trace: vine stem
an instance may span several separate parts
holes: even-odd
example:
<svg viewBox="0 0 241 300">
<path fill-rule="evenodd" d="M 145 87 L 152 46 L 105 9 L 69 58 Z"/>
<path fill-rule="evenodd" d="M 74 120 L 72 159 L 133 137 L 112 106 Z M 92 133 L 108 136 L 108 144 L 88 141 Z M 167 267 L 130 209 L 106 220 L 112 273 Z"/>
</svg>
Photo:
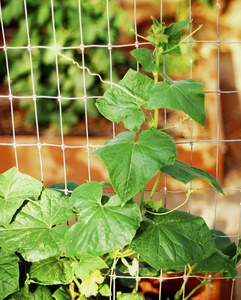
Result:
<svg viewBox="0 0 241 300">
<path fill-rule="evenodd" d="M 159 46 L 155 47 L 156 57 L 156 62 L 157 70 L 155 70 L 154 75 L 154 84 L 157 84 L 158 83 L 158 79 L 160 63 L 160 58 L 159 47 L 157 47 Z M 159 111 L 158 108 L 156 108 L 154 114 L 154 128 L 158 129 L 158 115 Z"/>
<path fill-rule="evenodd" d="M 145 191 L 145 187 L 144 185 L 141 191 L 140 204 L 140 210 L 144 209 L 144 197 Z"/>
<path fill-rule="evenodd" d="M 209 280 L 211 282 L 213 280 L 219 275 L 222 273 L 220 272 L 216 273 L 213 277 L 210 278 L 212 279 L 205 279 L 197 286 L 182 300 L 188 300 L 198 289 L 204 285 L 208 284 Z"/>
<path fill-rule="evenodd" d="M 121 86 L 113 82 L 110 82 L 103 79 L 100 75 L 101 74 L 96 73 L 92 73 L 86 66 L 80 66 L 78 62 L 77 62 L 71 58 L 63 54 L 57 50 L 56 49 L 56 53 L 61 56 L 70 61 L 80 69 L 85 70 L 92 76 L 97 76 L 103 84 L 104 83 L 105 83 L 116 87 L 120 89 L 132 97 L 141 102 L 145 104 L 148 102 L 136 96 Z"/>
<path fill-rule="evenodd" d="M 78 288 L 79 292 L 81 288 L 81 285 L 76 276 L 74 276 L 73 280 Z"/>
<path fill-rule="evenodd" d="M 184 202 L 178 206 L 176 207 L 175 208 L 163 213 L 157 213 L 147 210 L 145 211 L 147 212 L 154 215 L 165 215 L 170 213 L 178 209 L 184 205 L 188 200 L 190 196 L 192 193 L 197 191 L 197 189 L 193 188 L 191 189 L 189 189 L 187 195 L 186 193 L 186 198 Z"/>
<path fill-rule="evenodd" d="M 147 203 L 151 201 L 156 191 L 158 184 L 163 173 L 164 172 L 160 172 L 153 187 L 151 194 L 148 200 L 147 199 Z"/>
<path fill-rule="evenodd" d="M 180 299 L 180 297 L 184 290 L 186 284 L 189 278 L 189 277 L 191 274 L 195 266 L 195 265 L 191 267 L 188 263 L 188 265 L 189 269 L 184 281 L 183 282 L 183 283 L 179 291 L 176 293 L 175 298 L 176 300 L 176 295 L 178 295 L 178 299 Z"/>
</svg>

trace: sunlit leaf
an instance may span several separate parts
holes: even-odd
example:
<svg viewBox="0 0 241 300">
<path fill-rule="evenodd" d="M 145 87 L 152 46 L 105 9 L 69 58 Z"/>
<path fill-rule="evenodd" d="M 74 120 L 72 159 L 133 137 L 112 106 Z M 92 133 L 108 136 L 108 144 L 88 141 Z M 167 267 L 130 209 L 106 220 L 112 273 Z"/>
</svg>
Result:
<svg viewBox="0 0 241 300">
<path fill-rule="evenodd" d="M 134 143 L 135 132 L 124 132 L 120 134 L 113 140 L 106 142 L 105 146 L 97 150 L 92 154 L 97 154 L 106 166 L 114 189 L 123 202 L 127 201 L 137 193 L 160 169 L 164 165 L 168 165 L 174 162 L 176 155 L 176 147 L 171 137 L 160 130 L 152 129 L 150 128 L 140 133 L 138 141 Z"/>
<path fill-rule="evenodd" d="M 222 189 L 220 185 L 215 179 L 214 177 L 207 172 L 203 170 L 198 168 L 192 167 L 178 160 L 176 160 L 173 165 L 163 166 L 161 169 L 162 172 L 171 177 L 185 184 L 195 179 L 202 179 L 207 182 L 212 186 L 219 192 L 223 194 L 224 194 Z"/>
<path fill-rule="evenodd" d="M 132 199 L 123 205 L 117 196 L 113 196 L 104 206 L 101 201 L 102 195 L 102 187 L 100 183 L 94 182 L 88 182 L 75 189 L 71 197 L 73 205 L 74 211 L 80 215 L 77 223 L 70 228 L 65 237 L 65 250 L 66 256 L 75 256 L 81 254 L 89 254 L 94 256 L 120 249 L 131 241 L 141 221 L 141 216 L 140 211 L 134 199 Z"/>
<path fill-rule="evenodd" d="M 108 268 L 107 264 L 98 256 L 94 256 L 86 254 L 82 254 L 84 255 L 78 255 L 77 258 L 78 258 L 78 262 L 74 265 L 74 271 L 77 276 L 82 280 L 84 280 L 93 272 L 98 269 L 107 268 Z"/>
<path fill-rule="evenodd" d="M 151 88 L 154 83 L 152 79 L 147 76 L 133 70 L 129 68 L 129 70 L 121 81 L 117 84 L 125 89 L 124 90 L 116 86 L 110 89 L 104 94 L 104 98 L 100 98 L 96 100 L 96 105 L 101 114 L 106 118 L 114 122 L 119 123 L 123 121 L 126 128 L 132 130 L 139 131 L 140 127 L 145 120 L 145 116 L 144 112 L 140 109 L 141 106 L 145 107 L 148 98 L 147 95 L 147 91 Z M 137 98 L 133 97 L 134 94 Z M 146 102 L 142 102 L 143 99 Z"/>
<path fill-rule="evenodd" d="M 139 48 L 134 50 L 130 52 L 137 60 L 142 66 L 142 70 L 148 72 L 153 72 L 157 69 L 157 65 L 156 65 L 154 56 L 152 50 L 145 48 Z"/>
<path fill-rule="evenodd" d="M 0 225 L 6 225 L 10 223 L 14 214 L 16 213 L 17 209 L 21 206 L 25 199 L 37 200 L 43 187 L 42 183 L 35 179 L 27 175 L 21 173 L 14 167 L 4 173 L 0 175 Z"/>
<path fill-rule="evenodd" d="M 154 215 L 148 214 L 148 216 L 152 221 L 152 223 L 143 221 L 137 233 L 130 246 L 132 250 L 133 250 L 140 254 L 145 261 L 153 267 L 158 270 L 161 268 L 172 268 L 184 266 L 189 263 L 191 265 L 200 261 L 208 257 L 216 250 L 213 238 L 205 222 L 201 217 L 195 216 L 185 212 L 176 211 L 162 215 Z M 166 209 L 161 209 L 158 213 L 165 213 L 169 211 Z"/>
<path fill-rule="evenodd" d="M 18 214 L 14 222 L 4 227 L 0 227 L 0 246 L 8 250 L 20 252 L 25 259 L 29 261 L 35 261 L 58 255 L 61 253 L 62 247 L 63 237 L 68 228 L 68 225 L 54 225 L 68 221 L 74 214 L 71 209 L 69 203 L 69 198 L 56 191 L 45 189 L 40 200 L 28 202 Z"/>
<path fill-rule="evenodd" d="M 150 109 L 162 108 L 166 108 L 173 109 L 185 112 L 187 114 L 194 120 L 200 124 L 204 126 L 206 119 L 206 114 L 204 105 L 205 103 L 203 84 L 200 82 L 190 79 L 182 80 L 178 81 L 174 81 L 162 72 L 163 79 L 167 80 L 158 83 L 154 85 L 148 93 L 149 98 L 148 107 Z"/>
<path fill-rule="evenodd" d="M 0 299 L 3 299 L 7 296 L 17 291 L 18 291 L 19 287 L 19 264 L 18 266 L 19 259 L 17 255 L 13 253 L 11 253 L 2 249 L 0 249 Z"/>
<path fill-rule="evenodd" d="M 32 263 L 30 269 L 30 279 L 36 283 L 43 285 L 47 285 L 66 284 L 70 283 L 73 279 L 74 275 L 73 265 L 73 261 L 69 258 L 54 257 L 50 257 L 50 258 Z"/>
</svg>

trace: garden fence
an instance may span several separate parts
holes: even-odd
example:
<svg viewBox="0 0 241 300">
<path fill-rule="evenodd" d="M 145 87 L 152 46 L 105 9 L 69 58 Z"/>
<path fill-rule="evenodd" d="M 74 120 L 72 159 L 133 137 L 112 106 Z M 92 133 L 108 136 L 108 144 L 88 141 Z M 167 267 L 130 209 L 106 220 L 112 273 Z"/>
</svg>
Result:
<svg viewBox="0 0 241 300">
<path fill-rule="evenodd" d="M 240 32 L 237 28 L 238 24 L 229 18 L 229 28 L 222 26 L 221 21 L 225 13 L 225 5 L 228 6 L 228 1 L 215 0 L 212 8 L 198 1 L 167 1 L 163 0 L 149 1 L 139 0 L 119 1 L 123 14 L 128 13 L 128 21 L 136 34 L 124 33 L 118 41 L 114 41 L 109 14 L 111 0 L 104 1 L 103 11 L 106 15 L 103 31 L 107 44 L 85 44 L 85 34 L 91 34 L 91 30 L 83 32 L 82 0 L 71 1 L 78 13 L 78 44 L 62 45 L 56 32 L 55 4 L 56 0 L 48 0 L 52 23 L 52 42 L 48 44 L 34 44 L 29 20 L 31 13 L 29 9 L 29 0 L 20 0 L 24 13 L 21 22 L 25 22 L 25 33 L 27 42 L 12 46 L 8 37 L 9 29 L 4 20 L 9 18 L 3 12 L 7 1 L 0 1 L 1 38 L 0 55 L 6 63 L 0 67 L 5 73 L 6 89 L 1 89 L 0 102 L 9 107 L 8 113 L 0 117 L 7 120 L 12 132 L 12 136 L 1 135 L 0 140 L 1 161 L 0 166 L 1 173 L 14 165 L 23 173 L 27 170 L 27 163 L 30 167 L 27 173 L 42 181 L 45 186 L 58 181 L 65 181 L 64 192 L 68 192 L 67 181 L 74 180 L 83 184 L 83 175 L 88 181 L 100 179 L 108 180 L 106 173 L 101 174 L 102 166 L 95 174 L 99 158 L 90 157 L 92 150 L 104 144 L 99 137 L 93 138 L 90 133 L 90 122 L 88 103 L 102 96 L 101 94 L 92 95 L 87 86 L 91 76 L 87 69 L 75 67 L 80 76 L 82 92 L 79 96 L 63 94 L 61 88 L 64 82 L 65 75 L 60 64 L 72 65 L 74 56 L 70 53 L 78 51 L 79 66 L 86 67 L 86 51 L 99 48 L 103 49 L 104 56 L 97 59 L 107 61 L 108 74 L 103 77 L 111 84 L 115 81 L 113 59 L 115 52 L 121 50 L 126 53 L 145 44 L 138 34 L 142 34 L 144 23 L 150 21 L 149 12 L 161 22 L 175 21 L 180 10 L 185 17 L 190 19 L 189 34 L 198 26 L 200 22 L 205 22 L 196 35 L 190 37 L 184 44 L 189 48 L 185 54 L 189 69 L 178 73 L 177 77 L 184 79 L 184 75 L 197 80 L 205 79 L 204 85 L 208 118 L 208 129 L 199 129 L 190 121 L 189 131 L 174 140 L 180 148 L 180 152 L 187 156 L 186 161 L 191 165 L 203 164 L 206 169 L 214 165 L 213 176 L 223 184 L 226 197 L 220 196 L 210 187 L 199 185 L 199 193 L 192 195 L 184 210 L 203 216 L 209 225 L 215 229 L 224 229 L 231 240 L 237 243 L 241 233 L 241 187 L 240 180 L 234 171 L 240 166 L 239 158 L 241 141 L 240 128 L 240 121 L 235 122 L 238 111 L 234 107 L 240 100 L 241 86 L 239 81 L 240 75 L 240 59 L 241 35 L 233 36 L 224 32 Z M 38 80 L 35 76 L 37 59 L 43 54 L 43 50 L 49 51 L 53 57 L 57 94 L 39 94 Z M 82 103 L 84 114 L 85 133 L 73 140 L 65 132 L 63 116 L 64 105 L 69 101 Z M 26 94 L 24 89 L 19 93 L 15 92 L 15 77 L 13 80 L 9 55 L 20 50 L 28 57 L 31 82 L 25 82 L 32 91 Z M 37 103 L 42 101 L 58 103 L 58 114 L 59 130 L 42 136 Z M 33 107 L 35 124 L 30 138 L 19 134 L 18 123 L 18 105 L 27 101 Z M 173 186 L 166 177 L 158 191 L 167 208 L 176 207 L 177 199 L 185 194 L 189 187 Z M 230 281 L 229 294 L 219 299 L 241 299 L 241 276 L 240 272 L 236 279 Z M 165 278 L 161 270 L 159 279 L 157 299 L 162 299 L 162 283 L 177 278 L 185 279 L 186 274 L 174 277 Z M 110 277 L 110 286 L 114 295 L 109 299 L 116 299 L 115 290 L 118 276 L 113 268 Z M 165 112 L 163 116 L 163 123 L 166 128 L 169 124 L 169 113 Z M 57 161 L 58 170 L 49 159 L 49 153 L 54 153 L 51 158 Z M 163 60 L 163 71 L 168 72 L 168 60 Z M 112 123 L 112 137 L 116 136 L 117 125 Z M 212 290 L 209 286 L 206 299 L 212 299 Z M 223 82 L 230 82 L 230 75 L 236 83 L 224 86 Z M 228 121 L 234 122 L 234 127 L 228 131 Z M 24 70 L 20 55 L 18 67 Z M 100 73 L 99 71 L 88 66 L 92 73 Z M 135 276 L 136 288 L 141 277 Z M 79 158 L 78 164 L 71 162 L 75 157 Z M 71 28 L 66 28 L 67 34 L 71 36 Z M 227 174 L 231 174 L 230 180 L 225 182 Z M 89 1 L 94 10 L 95 1 Z M 230 1 L 229 10 L 232 4 L 239 1 Z M 133 67 L 139 72 L 139 64 Z M 228 170 L 227 159 L 231 166 Z M 221 281 L 227 282 L 224 276 Z M 208 12 L 204 17 L 203 11 Z M 94 126 L 101 126 L 101 122 Z M 96 30 L 94 23 L 92 29 Z M 78 85 L 77 79 L 74 85 Z"/>
</svg>

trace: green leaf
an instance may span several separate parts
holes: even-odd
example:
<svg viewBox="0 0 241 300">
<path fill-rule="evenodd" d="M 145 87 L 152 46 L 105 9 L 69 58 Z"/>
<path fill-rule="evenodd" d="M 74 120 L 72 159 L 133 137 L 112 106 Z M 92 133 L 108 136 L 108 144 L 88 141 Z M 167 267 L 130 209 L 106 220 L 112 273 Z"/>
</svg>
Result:
<svg viewBox="0 0 241 300">
<path fill-rule="evenodd" d="M 140 133 L 138 141 L 134 143 L 135 132 L 123 132 L 110 141 L 107 141 L 104 147 L 98 149 L 92 154 L 97 154 L 103 162 L 107 168 L 113 187 L 117 194 L 124 203 L 136 194 L 160 169 L 164 165 L 168 165 L 174 162 L 176 155 L 176 147 L 171 137 L 160 130 L 150 128 Z"/>
<path fill-rule="evenodd" d="M 195 179 L 201 178 L 207 182 L 212 186 L 219 192 L 223 194 L 225 194 L 224 193 L 221 187 L 214 177 L 205 171 L 201 169 L 193 167 L 191 167 L 188 165 L 178 160 L 176 160 L 173 165 L 163 166 L 161 169 L 162 172 L 171 177 L 185 184 Z"/>
<path fill-rule="evenodd" d="M 145 297 L 143 295 L 131 293 L 123 293 L 117 296 L 117 300 L 145 300 Z"/>
<path fill-rule="evenodd" d="M 215 233 L 215 237 L 214 239 L 216 246 L 223 254 L 228 255 L 230 259 L 235 255 L 237 251 L 237 247 L 234 241 L 233 243 L 228 236 L 221 231 L 217 230 L 211 230 L 211 233 Z"/>
<path fill-rule="evenodd" d="M 75 256 L 81 254 L 89 254 L 94 256 L 117 250 L 130 243 L 140 223 L 141 219 L 140 211 L 134 199 L 132 199 L 123 205 L 117 196 L 113 196 L 104 206 L 101 202 L 102 194 L 102 188 L 100 183 L 94 182 L 88 182 L 75 189 L 71 197 L 71 199 L 74 204 L 74 211 L 80 215 L 77 223 L 72 226 L 67 233 L 65 239 L 65 248 L 66 256 Z"/>
<path fill-rule="evenodd" d="M 152 79 L 147 76 L 133 70 L 129 68 L 129 70 L 124 77 L 118 84 L 120 86 L 126 90 L 124 91 L 118 87 L 114 87 L 110 89 L 104 94 L 104 98 L 100 98 L 96 100 L 96 105 L 100 113 L 106 118 L 114 122 L 119 123 L 123 121 L 126 128 L 132 130 L 139 131 L 140 127 L 145 120 L 145 115 L 141 108 L 139 107 L 143 106 L 144 107 L 148 100 L 146 92 L 150 90 L 154 83 Z M 130 94 L 137 96 L 140 100 L 135 98 L 126 92 L 132 93 Z M 140 101 L 144 100 L 145 102 Z"/>
<path fill-rule="evenodd" d="M 60 288 L 55 291 L 53 295 L 52 295 L 54 299 L 59 300 L 72 300 L 72 298 L 71 294 L 69 290 L 66 286 L 61 286 Z"/>
<path fill-rule="evenodd" d="M 52 295 L 49 289 L 50 288 L 48 288 L 44 286 L 36 286 L 38 287 L 29 291 L 25 288 L 23 288 L 17 292 L 6 298 L 6 300 L 40 300 L 38 299 L 45 300 L 53 300 Z"/>
<path fill-rule="evenodd" d="M 44 260 L 37 261 L 32 263 L 30 269 L 30 279 L 36 283 L 43 285 L 47 285 L 66 284 L 70 283 L 73 279 L 74 275 L 73 265 L 73 261 L 69 258 L 51 257 Z"/>
<path fill-rule="evenodd" d="M 182 29 L 187 26 L 190 22 L 190 20 L 184 20 L 179 22 L 171 24 L 170 26 L 165 28 L 164 33 L 164 34 L 168 36 L 168 43 L 165 43 L 163 46 L 163 50 L 164 50 L 163 54 L 172 54 L 179 55 L 181 54 L 180 47 L 178 46 L 175 48 L 171 50 L 170 49 L 176 46 L 180 42 L 181 38 L 181 29 Z"/>
<path fill-rule="evenodd" d="M 211 8 L 213 8 L 213 0 L 196 0 L 201 4 L 206 5 L 210 7 Z"/>
<path fill-rule="evenodd" d="M 65 225 L 60 225 L 54 226 L 54 225 L 68 221 L 74 214 L 71 209 L 69 203 L 69 198 L 56 191 L 45 189 L 40 200 L 28 202 L 18 214 L 12 223 L 4 227 L 0 227 L 0 246 L 11 251 L 19 251 L 27 261 L 35 261 L 53 256 L 60 255 L 62 248 L 63 236 L 69 227 Z"/>
<path fill-rule="evenodd" d="M 14 167 L 4 173 L 0 175 L 0 225 L 6 225 L 10 223 L 14 214 L 20 206 L 21 206 L 25 199 L 37 200 L 41 192 L 43 186 L 40 182 L 33 178 L 27 175 L 21 173 Z"/>
<path fill-rule="evenodd" d="M 58 182 L 60 183 L 55 183 L 49 186 L 48 188 L 50 189 L 63 190 L 61 191 L 60 192 L 64 195 L 66 194 L 63 191 L 64 189 L 65 191 L 65 182 Z M 69 191 L 67 196 L 70 196 L 72 191 L 79 186 L 79 183 L 78 183 L 74 181 L 67 181 L 67 187 L 68 191 Z"/>
<path fill-rule="evenodd" d="M 105 284 L 101 284 L 99 288 L 98 293 L 103 296 L 107 297 L 111 296 L 111 292 L 109 284 L 103 283 Z"/>
<path fill-rule="evenodd" d="M 13 253 L 11 253 L 0 248 L 0 299 L 4 299 L 7 296 L 19 290 L 19 266 L 18 264 L 19 260 L 18 256 Z"/>
<path fill-rule="evenodd" d="M 152 221 L 152 223 L 143 221 L 134 238 L 130 246 L 132 250 L 140 254 L 145 261 L 153 267 L 158 270 L 161 268 L 173 268 L 185 266 L 188 263 L 192 265 L 210 256 L 215 250 L 215 244 L 211 234 L 205 222 L 202 218 L 180 211 L 174 211 L 164 215 L 152 215 L 148 214 L 148 216 Z M 170 210 L 162 209 L 158 213 L 165 213 Z"/>
<path fill-rule="evenodd" d="M 150 109 L 163 108 L 167 108 L 182 111 L 189 115 L 195 121 L 204 126 L 206 119 L 206 114 L 204 105 L 205 103 L 203 84 L 192 79 L 181 80 L 179 81 L 174 81 L 162 72 L 163 79 L 167 80 L 158 83 L 154 85 L 148 93 L 149 98 L 148 107 Z"/>
<path fill-rule="evenodd" d="M 98 256 L 94 256 L 86 254 L 82 254 L 77 256 L 79 262 L 75 264 L 73 268 L 75 273 L 82 281 L 84 280 L 92 273 L 96 270 L 106 268 L 108 268 L 108 265 Z"/>
<path fill-rule="evenodd" d="M 231 277 L 233 279 L 237 276 L 238 272 L 236 269 L 234 261 L 231 260 L 228 256 L 224 254 L 219 250 L 215 252 L 209 257 L 198 263 L 194 270 L 195 273 L 206 272 L 227 272 Z"/>
<path fill-rule="evenodd" d="M 146 37 L 146 40 L 149 40 L 153 46 L 158 47 L 166 43 L 168 43 L 168 35 L 164 34 L 164 31 L 166 27 L 161 25 L 152 15 L 151 17 L 153 21 L 153 24 L 148 32 L 151 33 L 150 35 Z"/>
<path fill-rule="evenodd" d="M 142 64 L 142 70 L 146 72 L 152 72 L 156 71 L 157 67 L 153 53 L 153 51 L 149 49 L 145 48 L 139 48 L 130 52 L 137 60 L 138 62 Z"/>
</svg>

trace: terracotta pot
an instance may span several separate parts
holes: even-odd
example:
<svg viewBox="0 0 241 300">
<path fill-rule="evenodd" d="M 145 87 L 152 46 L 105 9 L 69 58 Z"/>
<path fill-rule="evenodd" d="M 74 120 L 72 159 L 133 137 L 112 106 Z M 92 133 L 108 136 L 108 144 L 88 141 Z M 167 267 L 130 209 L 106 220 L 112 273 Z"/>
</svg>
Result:
<svg viewBox="0 0 241 300">
<path fill-rule="evenodd" d="M 141 291 L 138 292 L 139 294 L 144 295 L 146 300 L 152 300 L 159 299 L 159 290 L 161 286 L 161 291 L 162 299 L 166 300 L 167 299 L 174 300 L 174 296 L 181 287 L 183 283 L 183 279 L 182 274 L 167 275 L 163 274 L 163 279 L 160 286 L 160 279 L 142 279 L 139 284 Z M 221 279 L 219 278 L 211 281 L 212 287 L 208 285 L 203 286 L 196 291 L 189 299 L 192 300 L 229 300 L 230 298 L 232 286 L 232 280 Z M 192 277 L 188 279 L 185 288 L 185 295 L 187 296 L 200 282 L 197 278 Z M 205 274 L 198 274 L 202 278 Z"/>
</svg>

